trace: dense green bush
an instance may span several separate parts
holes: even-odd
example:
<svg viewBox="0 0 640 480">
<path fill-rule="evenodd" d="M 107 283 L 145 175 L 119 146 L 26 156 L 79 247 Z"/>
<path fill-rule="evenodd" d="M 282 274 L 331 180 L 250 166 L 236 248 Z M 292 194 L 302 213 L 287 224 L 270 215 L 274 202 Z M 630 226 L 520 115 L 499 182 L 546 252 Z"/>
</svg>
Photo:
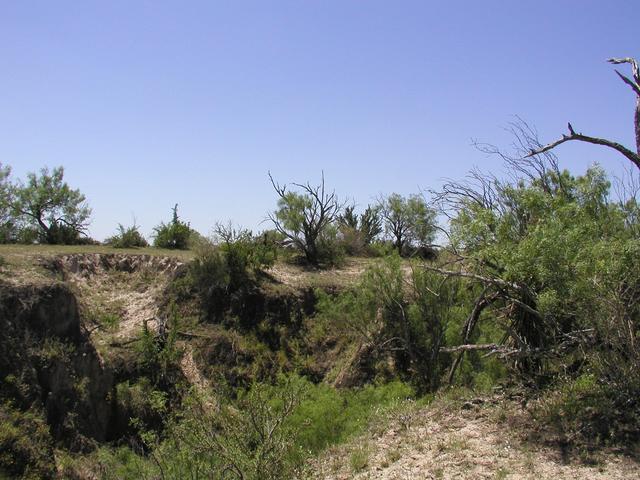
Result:
<svg viewBox="0 0 640 480">
<path fill-rule="evenodd" d="M 139 230 L 139 226 L 134 223 L 132 226 L 126 228 L 121 224 L 118 225 L 118 232 L 113 236 L 106 239 L 104 243 L 115 248 L 126 248 L 147 247 L 148 243 Z"/>
<path fill-rule="evenodd" d="M 350 290 L 333 297 L 318 291 L 317 320 L 337 332 L 341 336 L 347 336 L 355 341 L 368 345 L 373 350 L 368 360 L 375 361 L 374 355 L 379 356 L 378 361 L 385 363 L 385 356 L 392 355 L 397 374 L 414 384 L 419 391 L 433 391 L 439 386 L 448 358 L 439 352 L 446 345 L 448 332 L 461 330 L 469 308 L 460 306 L 471 298 L 466 283 L 460 279 L 452 278 L 443 280 L 441 276 L 415 265 L 412 274 L 408 276 L 401 258 L 396 254 L 384 259 L 365 271 L 359 284 Z M 483 369 L 481 362 L 476 368 Z"/>
<path fill-rule="evenodd" d="M 268 235 L 253 237 L 248 230 L 235 230 L 230 227 L 222 227 L 218 225 L 217 242 L 203 238 L 194 246 L 195 256 L 183 277 L 173 282 L 172 289 L 175 295 L 179 298 L 194 294 L 199 298 L 203 314 L 220 319 L 233 300 L 249 293 L 255 289 L 260 274 L 274 263 L 278 253 L 276 242 Z"/>
<path fill-rule="evenodd" d="M 218 404 L 214 407 L 207 399 L 195 394 L 185 401 L 182 410 L 176 414 L 165 440 L 158 441 L 146 459 L 121 449 L 110 453 L 103 450 L 94 456 L 92 462 L 100 464 L 102 468 L 145 478 L 161 474 L 166 478 L 187 478 L 202 479 L 243 478 L 249 480 L 272 480 L 286 478 L 306 478 L 305 461 L 326 448 L 343 442 L 362 432 L 371 422 L 413 396 L 412 388 L 399 382 L 344 391 L 323 384 L 315 385 L 297 376 L 282 376 L 274 383 L 255 383 L 248 389 L 225 393 L 224 389 L 218 390 Z"/>
<path fill-rule="evenodd" d="M 242 228 L 236 229 L 229 225 L 218 224 L 216 227 L 217 245 L 224 258 L 229 277 L 229 289 L 234 290 L 248 279 L 244 278 L 250 273 L 256 274 L 272 266 L 277 258 L 277 246 L 272 237 L 265 233 L 257 237 L 253 237 L 252 232 Z"/>
<path fill-rule="evenodd" d="M 377 207 L 383 220 L 386 237 L 392 241 L 399 255 L 407 255 L 408 249 L 423 246 L 427 246 L 435 239 L 436 225 L 436 212 L 421 195 L 411 195 L 407 198 L 393 192 L 390 196 L 381 198 Z"/>
<path fill-rule="evenodd" d="M 349 255 L 366 255 L 371 254 L 370 250 L 370 246 L 382 231 L 382 221 L 379 207 L 368 206 L 362 214 L 358 215 L 355 212 L 355 206 L 347 206 L 338 218 L 338 227 L 341 244 L 345 252 Z"/>
<path fill-rule="evenodd" d="M 55 244 L 76 244 L 85 236 L 90 220 L 91 210 L 87 204 L 85 196 L 78 190 L 71 189 L 69 185 L 63 180 L 64 174 L 64 167 L 56 167 L 50 173 L 48 168 L 42 168 L 39 174 L 28 172 L 26 184 L 21 182 L 12 187 L 11 209 L 15 220 L 19 221 L 22 226 L 36 230 L 38 234 L 38 241 L 42 243 Z M 2 187 L 0 178 L 0 191 Z"/>
<path fill-rule="evenodd" d="M 2 403 L 0 407 L 0 478 L 20 478 L 31 480 L 55 478 L 55 464 L 53 456 L 53 443 L 49 434 L 49 430 L 43 417 L 34 411 L 20 411 L 16 409 L 9 403 Z"/>
<path fill-rule="evenodd" d="M 161 222 L 158 226 L 154 227 L 154 246 L 158 248 L 175 249 L 185 250 L 189 248 L 189 242 L 193 232 L 188 223 L 185 223 L 180 220 L 177 213 L 178 205 L 176 204 L 172 210 L 172 220 L 168 223 Z"/>
</svg>

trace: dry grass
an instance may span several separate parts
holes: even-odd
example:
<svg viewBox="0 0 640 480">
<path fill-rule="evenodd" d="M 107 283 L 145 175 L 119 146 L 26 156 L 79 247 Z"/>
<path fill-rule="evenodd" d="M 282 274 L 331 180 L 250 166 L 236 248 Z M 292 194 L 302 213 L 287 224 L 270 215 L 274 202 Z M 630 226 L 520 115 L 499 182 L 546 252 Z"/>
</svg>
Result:
<svg viewBox="0 0 640 480">
<path fill-rule="evenodd" d="M 192 251 L 184 251 L 160 249 L 150 247 L 135 249 L 118 249 L 107 246 L 81 245 L 0 245 L 0 255 L 4 260 L 4 264 L 0 266 L 0 280 L 15 284 L 39 284 L 46 283 L 60 279 L 44 268 L 42 264 L 48 259 L 63 255 L 84 254 L 146 255 L 162 257 L 176 258 L 183 262 L 191 260 L 194 255 Z"/>
<path fill-rule="evenodd" d="M 331 449 L 318 459 L 314 460 L 311 467 L 317 479 L 508 479 L 621 479 L 640 478 L 640 465 L 636 460 L 609 452 L 600 452 L 598 463 L 585 464 L 578 459 L 566 460 L 556 449 L 526 442 L 526 423 L 518 421 L 524 414 L 520 403 L 504 400 L 486 399 L 476 404 L 454 401 L 443 396 L 430 406 L 412 409 L 409 413 L 411 419 L 408 425 L 401 414 L 384 426 L 373 426 L 368 433 L 343 446 Z M 366 463 L 360 450 L 367 445 Z M 498 421 L 501 411 L 508 421 Z"/>
<path fill-rule="evenodd" d="M 278 262 L 266 272 L 278 282 L 285 285 L 296 288 L 343 288 L 355 285 L 364 271 L 376 262 L 375 258 L 350 257 L 345 260 L 343 265 L 339 267 L 328 269 L 317 269 L 300 266 L 282 262 Z"/>
</svg>

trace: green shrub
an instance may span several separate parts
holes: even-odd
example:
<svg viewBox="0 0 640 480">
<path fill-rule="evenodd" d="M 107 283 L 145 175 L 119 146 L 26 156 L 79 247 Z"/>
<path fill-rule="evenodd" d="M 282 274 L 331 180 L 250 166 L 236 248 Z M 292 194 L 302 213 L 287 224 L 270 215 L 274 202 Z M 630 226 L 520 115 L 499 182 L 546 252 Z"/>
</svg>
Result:
<svg viewBox="0 0 640 480">
<path fill-rule="evenodd" d="M 166 382 L 171 379 L 173 373 L 176 369 L 182 355 L 182 351 L 177 344 L 177 337 L 179 326 L 179 318 L 177 313 L 177 309 L 173 303 L 169 308 L 166 322 L 159 328 L 157 333 L 150 330 L 146 321 L 143 324 L 140 340 L 136 347 L 138 355 L 138 364 L 140 370 L 148 375 L 156 385 Z"/>
<path fill-rule="evenodd" d="M 349 460 L 349 464 L 353 473 L 357 473 L 362 471 L 368 466 L 370 453 L 368 445 L 359 445 L 352 451 Z"/>
<path fill-rule="evenodd" d="M 294 435 L 286 421 L 305 395 L 306 383 L 297 377 L 280 378 L 277 385 L 255 384 L 248 390 L 239 392 L 237 400 L 223 402 L 214 412 L 195 397 L 188 403 L 182 419 L 172 430 L 168 440 L 159 446 L 154 452 L 167 478 L 239 478 L 248 480 L 292 478 L 297 466 L 288 455 L 294 447 Z M 193 472 L 200 472 L 195 477 Z"/>
<path fill-rule="evenodd" d="M 180 220 L 177 213 L 177 209 L 178 205 L 176 204 L 172 210 L 173 214 L 171 222 L 167 223 L 161 222 L 158 226 L 154 227 L 154 246 L 158 248 L 175 249 L 185 250 L 189 248 L 189 242 L 192 235 L 192 230 L 187 222 L 185 223 Z"/>
<path fill-rule="evenodd" d="M 346 390 L 338 390 L 325 384 L 308 385 L 308 394 L 288 420 L 291 429 L 296 432 L 296 443 L 301 449 L 293 454 L 316 454 L 329 446 L 341 443 L 363 431 L 375 416 L 397 405 L 402 401 L 412 397 L 414 393 L 413 389 L 406 384 L 399 381 L 395 381 L 390 383 L 381 385 L 369 385 L 360 389 Z"/>
<path fill-rule="evenodd" d="M 148 243 L 139 231 L 139 227 L 135 223 L 131 227 L 126 228 L 121 224 L 118 225 L 118 232 L 113 236 L 105 240 L 105 244 L 109 245 L 115 248 L 126 248 L 147 247 Z"/>
<path fill-rule="evenodd" d="M 0 404 L 0 478 L 46 479 L 55 477 L 55 465 L 53 453 L 53 443 L 50 436 L 48 427 L 43 419 L 37 413 L 29 411 L 23 412 L 15 409 L 8 403 Z"/>
<path fill-rule="evenodd" d="M 151 458 L 136 454 L 132 449 L 125 446 L 121 446 L 117 448 L 111 448 L 107 446 L 101 446 L 89 454 L 80 456 L 67 455 L 62 451 L 56 452 L 56 458 L 58 465 L 58 478 L 71 479 L 77 479 L 96 478 L 102 480 L 144 479 L 153 478 L 151 474 L 155 473 Z"/>
<path fill-rule="evenodd" d="M 251 232 L 244 230 L 237 230 L 218 226 L 218 244 L 210 240 L 202 239 L 194 246 L 195 258 L 189 265 L 185 275 L 173 282 L 172 289 L 177 298 L 185 298 L 194 293 L 199 298 L 202 311 L 206 316 L 219 319 L 235 299 L 242 299 L 243 295 L 253 291 L 257 285 L 258 274 L 273 264 L 277 256 L 277 246 L 270 236 L 252 237 Z"/>
<path fill-rule="evenodd" d="M 591 447 L 614 444 L 632 444 L 640 439 L 637 427 L 640 422 L 640 408 L 637 397 L 626 401 L 624 405 L 620 402 L 620 392 L 611 389 L 609 385 L 600 381 L 594 374 L 586 373 L 574 379 L 568 378 L 561 380 L 555 385 L 547 390 L 535 404 L 533 410 L 533 416 L 540 424 L 544 425 L 557 435 L 560 442 L 570 441 L 573 447 Z"/>
<path fill-rule="evenodd" d="M 274 384 L 254 383 L 250 388 L 235 392 L 236 399 L 231 400 L 232 395 L 225 397 L 223 388 L 218 390 L 219 403 L 214 410 L 206 401 L 195 394 L 185 402 L 183 411 L 179 413 L 165 440 L 157 445 L 152 454 L 167 478 L 224 478 L 223 471 L 232 478 L 259 479 L 304 478 L 303 468 L 307 459 L 327 447 L 344 441 L 361 432 L 373 419 L 413 394 L 412 388 L 399 382 L 351 391 L 339 391 L 327 385 L 315 385 L 297 376 L 282 376 Z M 130 465 L 137 462 L 125 456 L 124 461 Z"/>
<path fill-rule="evenodd" d="M 462 282 L 456 277 L 443 281 L 441 277 L 424 269 L 414 268 L 409 281 L 400 256 L 395 253 L 367 269 L 362 275 L 360 283 L 351 291 L 343 292 L 333 297 L 320 294 L 317 309 L 319 320 L 333 327 L 339 335 L 345 335 L 370 346 L 379 358 L 368 358 L 369 362 L 383 361 L 393 355 L 395 372 L 414 384 L 421 392 L 437 390 L 446 364 L 446 357 L 440 354 L 440 348 L 446 345 L 446 333 L 450 323 L 461 325 L 466 312 L 456 307 L 465 295 Z"/>
<path fill-rule="evenodd" d="M 395 252 L 395 248 L 392 242 L 386 241 L 373 241 L 368 247 L 368 252 L 370 256 L 377 257 L 386 257 L 391 255 Z"/>
<path fill-rule="evenodd" d="M 336 267 L 342 265 L 344 262 L 346 252 L 345 245 L 338 236 L 338 228 L 334 225 L 329 225 L 324 230 L 317 240 L 317 257 L 319 265 L 327 267 Z"/>
<path fill-rule="evenodd" d="M 229 225 L 217 224 L 216 229 L 216 235 L 218 239 L 218 246 L 223 255 L 229 277 L 229 286 L 232 291 L 247 281 L 247 276 L 250 272 L 257 273 L 273 265 L 277 257 L 277 249 L 275 241 L 266 234 L 254 238 L 251 231 L 242 228 L 236 229 Z"/>
</svg>

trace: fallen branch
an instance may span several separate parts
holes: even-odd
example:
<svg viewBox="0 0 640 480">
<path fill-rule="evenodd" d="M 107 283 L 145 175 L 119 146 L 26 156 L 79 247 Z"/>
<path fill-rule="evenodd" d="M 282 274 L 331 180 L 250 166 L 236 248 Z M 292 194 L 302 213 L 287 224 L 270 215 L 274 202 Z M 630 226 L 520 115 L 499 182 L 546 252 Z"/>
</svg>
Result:
<svg viewBox="0 0 640 480">
<path fill-rule="evenodd" d="M 499 296 L 495 293 L 489 297 L 485 297 L 489 287 L 486 287 L 477 299 L 472 310 L 463 327 L 463 342 L 466 344 L 471 338 L 474 329 L 483 310 L 489 305 Z M 462 360 L 465 350 L 461 350 L 455 359 L 451 366 L 448 378 L 448 383 L 452 384 L 456 371 Z"/>
<path fill-rule="evenodd" d="M 486 283 L 498 285 L 502 287 L 507 287 L 518 290 L 521 288 L 517 284 L 503 280 L 499 278 L 492 278 L 469 272 L 463 271 L 455 271 L 443 269 L 437 267 L 433 267 L 428 265 L 422 265 L 425 269 L 449 276 L 455 276 L 473 279 Z"/>
<path fill-rule="evenodd" d="M 487 344 L 468 344 L 460 345 L 453 347 L 442 347 L 440 350 L 441 353 L 453 353 L 470 351 L 487 350 L 499 350 L 505 348 L 493 343 Z"/>
</svg>

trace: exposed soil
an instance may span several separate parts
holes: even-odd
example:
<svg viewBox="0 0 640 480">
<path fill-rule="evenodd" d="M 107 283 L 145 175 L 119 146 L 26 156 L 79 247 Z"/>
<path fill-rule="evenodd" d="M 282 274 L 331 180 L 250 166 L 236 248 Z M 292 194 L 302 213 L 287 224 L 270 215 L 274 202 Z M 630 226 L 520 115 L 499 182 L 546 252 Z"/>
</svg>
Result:
<svg viewBox="0 0 640 480">
<path fill-rule="evenodd" d="M 136 337 L 140 332 L 144 323 L 152 330 L 157 328 L 156 321 L 158 317 L 163 292 L 171 276 L 182 264 L 180 259 L 143 255 L 92 254 L 78 255 L 57 256 L 49 267 L 61 273 L 64 279 L 76 289 L 86 321 L 100 324 L 105 315 L 113 315 L 117 320 L 108 328 L 96 328 L 91 330 L 100 334 L 98 341 L 121 343 Z"/>
<path fill-rule="evenodd" d="M 510 401 L 486 400 L 477 399 L 473 402 L 466 402 L 462 406 L 441 402 L 398 415 L 388 425 L 374 429 L 346 445 L 331 449 L 311 465 L 317 479 L 538 479 L 625 479 L 640 478 L 640 464 L 634 459 L 612 452 L 603 452 L 584 458 L 565 458 L 557 448 L 527 442 L 524 431 L 515 426 L 513 421 L 524 414 L 520 405 Z"/>
</svg>

